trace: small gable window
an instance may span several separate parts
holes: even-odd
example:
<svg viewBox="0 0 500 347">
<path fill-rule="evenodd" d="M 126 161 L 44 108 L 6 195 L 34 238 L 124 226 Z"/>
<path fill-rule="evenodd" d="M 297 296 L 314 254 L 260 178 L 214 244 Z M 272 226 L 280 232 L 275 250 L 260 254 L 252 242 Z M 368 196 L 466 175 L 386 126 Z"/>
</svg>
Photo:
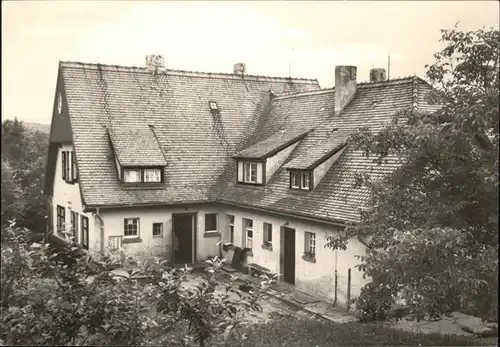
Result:
<svg viewBox="0 0 500 347">
<path fill-rule="evenodd" d="M 128 183 L 161 183 L 163 177 L 161 168 L 123 168 L 123 182 Z"/>
<path fill-rule="evenodd" d="M 209 101 L 209 107 L 210 111 L 214 112 L 218 111 L 218 106 L 216 102 L 214 101 Z"/>
<path fill-rule="evenodd" d="M 291 171 L 290 174 L 290 188 L 294 189 L 305 190 L 310 190 L 311 188 L 311 172 L 309 171 Z"/>
</svg>

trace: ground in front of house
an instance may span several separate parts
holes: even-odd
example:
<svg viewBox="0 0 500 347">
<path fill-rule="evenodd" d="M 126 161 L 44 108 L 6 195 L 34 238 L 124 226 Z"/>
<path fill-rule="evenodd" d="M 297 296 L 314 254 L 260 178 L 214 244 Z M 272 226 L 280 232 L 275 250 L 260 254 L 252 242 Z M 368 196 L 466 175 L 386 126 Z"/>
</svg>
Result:
<svg viewBox="0 0 500 347">
<path fill-rule="evenodd" d="M 244 316 L 244 323 L 248 324 L 243 338 L 230 340 L 229 346 L 301 346 L 420 346 L 495 346 L 497 338 L 479 338 L 472 336 L 465 336 L 466 332 L 459 330 L 449 330 L 451 334 L 435 329 L 410 329 L 407 322 L 405 328 L 398 325 L 390 326 L 386 323 L 367 323 L 363 324 L 356 321 L 354 316 L 338 308 L 332 308 L 330 304 L 321 301 L 286 286 L 278 285 L 271 289 L 263 297 L 262 304 L 262 311 L 252 311 Z M 203 270 L 191 272 L 186 285 L 193 284 L 201 279 L 203 275 Z M 252 282 L 250 276 L 238 274 L 239 280 L 234 285 Z"/>
</svg>

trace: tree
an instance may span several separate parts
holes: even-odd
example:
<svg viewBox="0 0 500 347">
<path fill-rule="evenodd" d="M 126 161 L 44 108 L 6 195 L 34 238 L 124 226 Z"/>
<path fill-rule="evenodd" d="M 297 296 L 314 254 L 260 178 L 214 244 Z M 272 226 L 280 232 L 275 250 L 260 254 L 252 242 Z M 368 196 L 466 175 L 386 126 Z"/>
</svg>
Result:
<svg viewBox="0 0 500 347">
<path fill-rule="evenodd" d="M 498 147 L 499 125 L 499 31 L 494 29 L 463 32 L 455 28 L 442 31 L 443 50 L 435 54 L 435 63 L 427 67 L 426 77 L 434 88 L 428 101 L 441 106 L 437 112 L 426 114 L 408 110 L 395 116 L 393 123 L 376 134 L 367 129 L 361 129 L 350 138 L 355 146 L 380 164 L 389 156 L 397 157 L 401 166 L 383 180 L 372 180 L 368 174 L 357 177 L 357 184 L 365 186 L 371 193 L 371 198 L 358 223 L 347 227 L 342 235 L 330 239 L 327 246 L 334 248 L 345 248 L 347 240 L 354 236 L 370 236 L 370 247 L 359 267 L 374 281 L 365 288 L 358 303 L 366 303 L 370 297 L 383 292 L 388 292 L 392 298 L 400 292 L 410 309 L 436 317 L 460 308 L 463 302 L 473 302 L 475 313 L 484 317 L 497 316 L 498 274 Z"/>
<path fill-rule="evenodd" d="M 6 167 L 6 174 L 2 169 L 2 205 L 6 212 L 2 212 L 2 226 L 9 219 L 16 219 L 17 224 L 28 228 L 34 232 L 43 232 L 47 207 L 42 191 L 43 187 L 43 180 L 46 162 L 48 146 L 48 135 L 39 131 L 32 131 L 25 128 L 23 121 L 16 120 L 5 120 L 2 124 L 2 168 Z M 7 193 L 3 192 L 4 187 Z"/>
<path fill-rule="evenodd" d="M 22 202 L 23 194 L 19 186 L 14 179 L 13 175 L 13 171 L 9 163 L 2 158 L 2 171 L 1 175 L 2 179 L 1 186 L 1 200 L 2 204 L 1 217 L 1 222 L 3 226 L 10 220 L 21 217 L 22 218 L 23 209 Z"/>
</svg>

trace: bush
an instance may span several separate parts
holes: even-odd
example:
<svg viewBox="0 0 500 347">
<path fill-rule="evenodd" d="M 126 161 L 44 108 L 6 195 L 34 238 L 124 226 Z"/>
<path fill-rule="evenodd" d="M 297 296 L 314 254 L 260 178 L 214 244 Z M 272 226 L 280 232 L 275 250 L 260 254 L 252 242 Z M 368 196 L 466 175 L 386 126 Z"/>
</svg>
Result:
<svg viewBox="0 0 500 347">
<path fill-rule="evenodd" d="M 390 289 L 380 283 L 370 282 L 361 289 L 360 296 L 354 300 L 356 304 L 356 308 L 358 312 L 358 317 L 359 321 L 364 322 L 381 321 L 385 320 L 394 303 L 394 298 Z"/>
<path fill-rule="evenodd" d="M 29 231 L 11 225 L 3 231 L 7 242 L 2 244 L 1 301 L 3 308 L 0 314 L 0 321 L 4 329 L 0 332 L 0 344 L 49 345 L 133 345 L 165 343 L 172 345 L 196 342 L 202 347 L 209 342 L 222 343 L 231 336 L 238 336 L 243 325 L 242 318 L 251 310 L 261 310 L 259 300 L 271 280 L 263 280 L 259 288 L 247 294 L 237 291 L 231 283 L 220 282 L 217 277 L 225 260 L 215 257 L 208 261 L 207 276 L 192 282 L 191 268 L 176 269 L 168 266 L 166 261 L 156 257 L 153 261 L 137 261 L 130 257 L 115 257 L 105 256 L 95 260 L 79 247 L 72 245 L 58 246 L 29 243 L 26 236 Z M 115 271 L 118 265 L 121 271 Z"/>
</svg>

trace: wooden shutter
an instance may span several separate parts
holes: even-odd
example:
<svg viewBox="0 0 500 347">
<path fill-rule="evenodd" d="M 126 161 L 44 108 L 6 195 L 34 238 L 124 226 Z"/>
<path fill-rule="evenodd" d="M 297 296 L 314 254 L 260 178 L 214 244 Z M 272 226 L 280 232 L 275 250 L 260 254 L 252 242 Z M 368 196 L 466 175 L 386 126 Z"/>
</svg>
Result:
<svg viewBox="0 0 500 347">
<path fill-rule="evenodd" d="M 238 182 L 242 182 L 244 181 L 243 177 L 244 173 L 244 167 L 243 169 L 244 163 L 242 161 L 238 161 L 238 177 L 237 175 Z"/>
<path fill-rule="evenodd" d="M 70 172 L 71 166 L 70 167 L 71 162 L 71 152 L 67 151 L 66 154 L 66 181 L 71 181 L 71 170 Z"/>
<path fill-rule="evenodd" d="M 257 176 L 256 183 L 258 184 L 262 184 L 263 182 L 263 165 L 260 161 L 258 164 L 257 162 Z"/>
<path fill-rule="evenodd" d="M 62 179 L 65 180 L 66 178 L 66 152 L 64 151 L 62 151 L 62 164 L 61 162 L 62 168 Z"/>
<path fill-rule="evenodd" d="M 73 150 L 71 153 L 71 167 L 72 177 L 72 181 L 75 182 L 77 181 L 77 172 L 76 165 L 75 154 Z"/>
</svg>

